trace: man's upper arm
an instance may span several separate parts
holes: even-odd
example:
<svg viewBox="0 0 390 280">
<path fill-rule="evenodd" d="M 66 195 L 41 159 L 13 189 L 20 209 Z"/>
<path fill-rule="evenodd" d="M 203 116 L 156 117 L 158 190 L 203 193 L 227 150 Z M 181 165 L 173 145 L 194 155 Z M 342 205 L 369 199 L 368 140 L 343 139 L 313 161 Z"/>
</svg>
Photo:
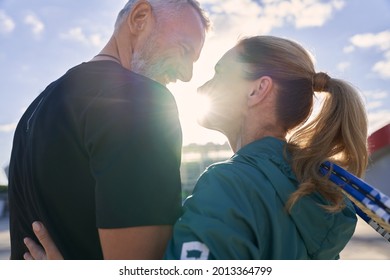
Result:
<svg viewBox="0 0 390 280">
<path fill-rule="evenodd" d="M 104 257 L 108 259 L 161 259 L 167 243 L 171 235 L 171 226 L 181 213 L 180 155 L 181 147 L 181 130 L 176 106 L 169 92 L 163 92 L 159 89 L 134 83 L 125 88 L 100 97 L 90 107 L 85 142 L 90 160 L 92 176 L 95 180 L 96 221 Z"/>
<path fill-rule="evenodd" d="M 146 226 L 142 227 L 134 227 L 111 229 L 99 229 L 99 233 L 104 259 L 114 259 L 118 260 L 127 259 L 131 260 L 154 259 L 162 259 L 167 243 L 171 236 L 172 230 L 172 226 Z"/>
</svg>

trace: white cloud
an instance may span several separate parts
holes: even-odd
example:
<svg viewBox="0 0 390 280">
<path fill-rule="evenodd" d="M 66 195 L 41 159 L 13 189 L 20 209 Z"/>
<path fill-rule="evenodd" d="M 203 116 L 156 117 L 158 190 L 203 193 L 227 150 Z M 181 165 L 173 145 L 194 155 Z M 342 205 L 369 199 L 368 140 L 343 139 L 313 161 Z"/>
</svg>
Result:
<svg viewBox="0 0 390 280">
<path fill-rule="evenodd" d="M 0 132 L 6 132 L 4 133 L 12 132 L 16 129 L 17 123 L 10 123 L 8 124 L 4 124 L 0 125 Z"/>
<path fill-rule="evenodd" d="M 210 12 L 214 14 L 217 13 L 223 13 L 231 15 L 244 14 L 248 15 L 249 14 L 258 14 L 258 11 L 261 10 L 261 7 L 253 1 L 249 0 L 231 0 L 227 1 L 217 0 L 206 0 L 201 2 L 210 5 Z"/>
<path fill-rule="evenodd" d="M 347 53 L 351 53 L 354 52 L 356 48 L 354 47 L 356 46 L 350 45 L 348 46 L 343 48 L 343 52 L 349 54 Z"/>
<path fill-rule="evenodd" d="M 350 63 L 348 62 L 341 62 L 337 65 L 337 69 L 341 72 L 345 72 L 349 67 L 350 69 Z"/>
<path fill-rule="evenodd" d="M 381 128 L 386 125 L 390 123 L 390 110 L 379 110 L 374 112 L 368 113 L 369 131 L 370 134 Z"/>
<path fill-rule="evenodd" d="M 60 34 L 60 38 L 64 40 L 68 40 L 78 42 L 89 45 L 96 46 L 100 46 L 102 43 L 102 39 L 100 34 L 93 34 L 88 36 L 86 35 L 81 27 L 76 27 L 69 30 L 65 33 Z"/>
<path fill-rule="evenodd" d="M 89 36 L 89 42 L 94 46 L 100 46 L 102 43 L 102 38 L 100 34 L 93 34 Z"/>
<path fill-rule="evenodd" d="M 390 110 L 385 109 L 388 101 L 387 100 L 390 95 L 386 90 L 373 90 L 369 91 L 365 91 L 364 94 L 366 102 L 366 107 L 368 114 L 369 129 L 371 133 L 384 126 L 390 123 Z"/>
<path fill-rule="evenodd" d="M 350 38 L 351 45 L 345 48 L 344 50 L 347 49 L 353 50 L 355 48 L 360 48 L 364 49 L 375 48 L 382 52 L 383 52 L 383 59 L 375 63 L 372 68 L 372 71 L 376 73 L 381 77 L 385 79 L 390 79 L 390 29 L 382 32 L 377 33 L 373 33 L 357 34 Z"/>
<path fill-rule="evenodd" d="M 334 11 L 344 8 L 344 1 L 339 0 L 335 0 L 324 3 L 318 0 L 271 0 L 263 1 L 261 6 L 250 0 L 231 0 L 227 1 L 217 0 L 204 0 L 201 4 L 208 7 L 212 19 L 219 35 L 222 31 L 231 32 L 236 30 L 240 34 L 251 34 L 255 33 L 268 34 L 275 28 L 291 24 L 297 28 L 314 27 L 323 26 L 331 17 Z M 230 14 L 227 19 L 225 14 Z"/>
<path fill-rule="evenodd" d="M 389 95 L 387 91 L 383 90 L 372 90 L 370 91 L 365 91 L 364 94 L 363 92 L 366 103 L 366 109 L 369 111 L 377 109 L 384 106 L 387 98 Z"/>
<path fill-rule="evenodd" d="M 373 101 L 366 104 L 366 108 L 368 111 L 373 110 L 379 108 L 383 106 L 383 102 L 376 100 L 378 101 Z"/>
<path fill-rule="evenodd" d="M 87 40 L 85 35 L 84 34 L 82 30 L 82 28 L 78 27 L 67 30 L 69 31 L 65 33 L 62 33 L 60 36 L 62 39 L 83 42 Z"/>
<path fill-rule="evenodd" d="M 374 99 L 383 99 L 388 97 L 389 95 L 389 93 L 384 90 L 375 90 L 373 91 L 368 91 L 364 92 L 364 95 L 369 98 Z"/>
<path fill-rule="evenodd" d="M 206 0 L 202 1 L 202 6 L 207 6 L 208 11 L 212 20 L 215 32 L 221 37 L 233 34 L 236 36 L 243 33 L 250 34 L 258 31 L 264 25 L 259 22 L 259 17 L 262 11 L 262 8 L 254 2 L 250 0 L 232 0 L 228 1 L 214 0 Z"/>
<path fill-rule="evenodd" d="M 45 25 L 43 23 L 35 14 L 31 13 L 24 18 L 24 23 L 30 26 L 31 28 L 31 30 L 35 36 L 40 36 L 44 30 L 45 29 Z"/>
<path fill-rule="evenodd" d="M 385 57 L 384 60 L 378 62 L 372 67 L 373 71 L 379 74 L 382 78 L 386 79 L 390 79 L 390 50 L 385 53 Z"/>
<path fill-rule="evenodd" d="M 6 14 L 4 10 L 0 10 L 0 34 L 4 34 L 11 33 L 15 28 L 15 24 L 12 18 Z"/>
<path fill-rule="evenodd" d="M 343 1 L 332 1 L 328 3 L 322 3 L 318 1 L 310 0 L 302 0 L 298 1 L 291 1 L 291 5 L 290 8 L 294 18 L 296 28 L 311 27 L 315 26 L 318 27 L 323 26 L 330 18 L 331 20 L 332 15 L 335 10 L 341 10 L 345 5 Z"/>
<path fill-rule="evenodd" d="M 350 42 L 355 46 L 361 48 L 369 48 L 374 47 L 378 48 L 383 51 L 388 50 L 390 49 L 390 30 L 388 30 L 376 34 L 372 33 L 358 34 L 350 38 Z"/>
</svg>

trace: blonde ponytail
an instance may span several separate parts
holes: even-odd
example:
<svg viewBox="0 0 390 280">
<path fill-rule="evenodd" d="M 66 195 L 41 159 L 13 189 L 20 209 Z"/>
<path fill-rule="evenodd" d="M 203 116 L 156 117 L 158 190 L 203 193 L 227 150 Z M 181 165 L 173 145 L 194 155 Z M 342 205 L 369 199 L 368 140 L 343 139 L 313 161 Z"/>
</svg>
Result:
<svg viewBox="0 0 390 280">
<path fill-rule="evenodd" d="M 367 120 L 364 105 L 358 92 L 350 85 L 344 81 L 331 78 L 323 73 L 318 73 L 313 76 L 313 90 L 322 92 L 325 96 L 322 108 L 316 117 L 306 125 L 296 131 L 290 138 L 288 147 L 292 155 L 292 167 L 298 179 L 301 183 L 297 191 L 293 193 L 288 204 L 289 209 L 301 197 L 315 191 L 321 193 L 331 204 L 325 207 L 331 211 L 337 211 L 343 207 L 343 194 L 325 177 L 320 176 L 318 171 L 320 164 L 326 160 L 332 161 L 338 164 L 357 176 L 362 177 L 366 168 L 368 159 L 367 144 Z"/>
</svg>

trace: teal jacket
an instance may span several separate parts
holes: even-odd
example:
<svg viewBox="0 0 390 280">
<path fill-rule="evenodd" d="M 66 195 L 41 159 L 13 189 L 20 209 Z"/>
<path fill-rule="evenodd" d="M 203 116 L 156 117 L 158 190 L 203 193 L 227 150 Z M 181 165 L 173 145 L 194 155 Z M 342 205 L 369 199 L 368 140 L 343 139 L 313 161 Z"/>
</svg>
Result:
<svg viewBox="0 0 390 280">
<path fill-rule="evenodd" d="M 317 204 L 326 204 L 325 200 L 318 194 L 314 194 L 304 197 L 297 202 L 290 213 L 286 211 L 285 206 L 290 194 L 296 190 L 298 183 L 294 174 L 283 156 L 286 143 L 275 138 L 267 137 L 251 143 L 241 149 L 230 160 L 212 165 L 202 174 L 197 183 L 191 196 L 186 199 L 183 206 L 184 211 L 182 216 L 174 226 L 173 237 L 169 244 L 165 255 L 165 259 L 278 259 L 282 260 L 295 259 L 338 259 L 340 253 L 352 236 L 356 225 L 357 219 L 351 203 L 347 200 L 347 207 L 337 213 L 328 213 Z"/>
</svg>

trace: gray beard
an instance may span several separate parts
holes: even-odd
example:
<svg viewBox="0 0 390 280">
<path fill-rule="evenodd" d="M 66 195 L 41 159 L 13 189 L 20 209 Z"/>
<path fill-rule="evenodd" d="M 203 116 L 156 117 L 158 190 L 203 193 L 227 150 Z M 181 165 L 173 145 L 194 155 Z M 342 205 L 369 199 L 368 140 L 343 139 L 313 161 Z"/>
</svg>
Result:
<svg viewBox="0 0 390 280">
<path fill-rule="evenodd" d="M 136 73 L 147 77 L 154 80 L 160 75 L 161 75 L 162 69 L 161 65 L 162 63 L 150 61 L 141 54 L 136 52 L 133 56 L 131 63 L 131 70 Z"/>
<path fill-rule="evenodd" d="M 163 65 L 162 61 L 160 57 L 155 55 L 157 54 L 159 49 L 156 39 L 157 35 L 154 32 L 145 43 L 141 50 L 133 54 L 133 56 L 130 65 L 132 71 L 136 73 L 147 77 L 153 80 L 156 80 L 156 78 L 163 75 L 164 71 Z"/>
</svg>

